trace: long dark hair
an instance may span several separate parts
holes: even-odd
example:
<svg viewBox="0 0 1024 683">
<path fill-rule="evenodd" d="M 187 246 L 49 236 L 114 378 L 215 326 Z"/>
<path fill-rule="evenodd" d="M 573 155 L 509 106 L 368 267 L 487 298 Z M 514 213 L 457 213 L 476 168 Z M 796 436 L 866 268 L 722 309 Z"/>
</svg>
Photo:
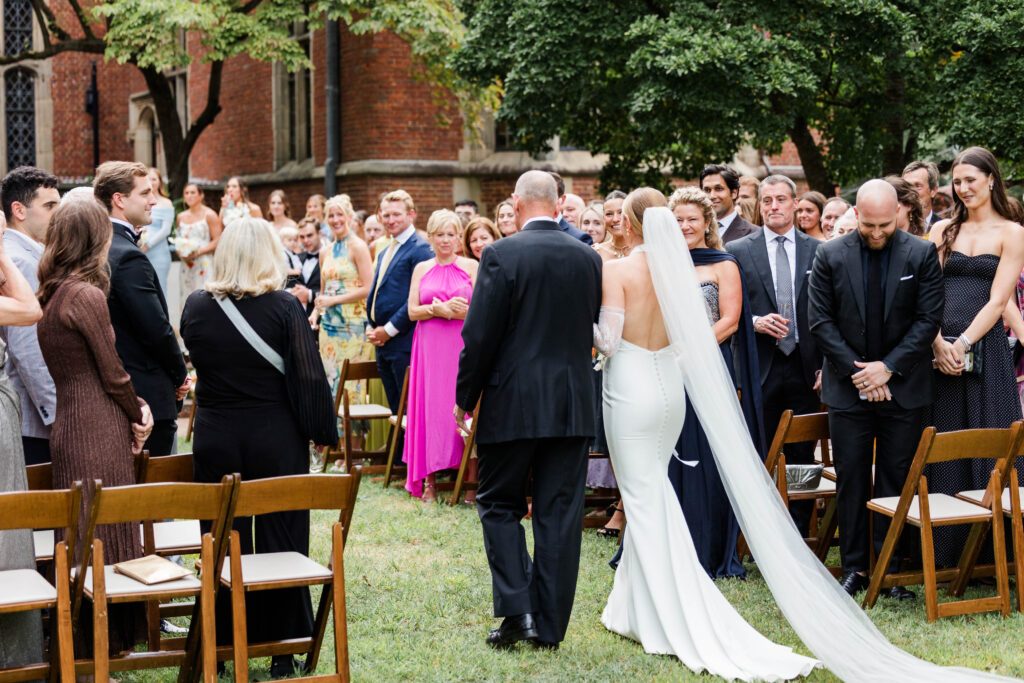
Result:
<svg viewBox="0 0 1024 683">
<path fill-rule="evenodd" d="M 952 165 L 953 169 L 962 164 L 973 165 L 989 175 L 992 187 L 990 199 L 994 211 L 1006 220 L 1014 220 L 1015 213 L 1008 200 L 998 161 L 990 151 L 981 147 L 971 147 L 962 151 L 954 160 Z M 953 205 L 950 222 L 943 231 L 940 253 L 943 264 L 953 250 L 953 246 L 963 223 L 968 219 L 968 209 L 953 187 Z"/>
<path fill-rule="evenodd" d="M 107 265 L 107 252 L 113 229 L 107 213 L 98 202 L 90 199 L 78 199 L 60 205 L 52 215 L 47 232 L 47 244 L 38 266 L 39 286 L 37 297 L 41 305 L 45 306 L 62 282 L 69 278 L 75 278 L 96 286 L 106 295 L 109 291 L 109 273 Z"/>
<path fill-rule="evenodd" d="M 908 233 L 917 236 L 925 236 L 925 229 L 923 209 L 920 198 L 915 188 L 909 182 L 898 176 L 889 175 L 883 179 L 895 188 L 897 193 L 898 202 L 908 208 Z"/>
</svg>

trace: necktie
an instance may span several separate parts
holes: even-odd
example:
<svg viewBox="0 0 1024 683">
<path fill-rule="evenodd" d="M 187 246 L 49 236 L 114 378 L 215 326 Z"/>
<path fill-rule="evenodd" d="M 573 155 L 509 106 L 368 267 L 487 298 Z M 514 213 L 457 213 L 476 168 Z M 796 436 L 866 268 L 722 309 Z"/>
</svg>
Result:
<svg viewBox="0 0 1024 683">
<path fill-rule="evenodd" d="M 793 284 L 791 268 L 785 246 L 786 240 L 785 236 L 777 236 L 775 240 L 777 245 L 776 250 L 776 297 L 780 315 L 789 321 L 787 335 L 778 341 L 778 346 L 787 357 L 792 353 L 796 346 L 795 332 L 796 328 L 795 309 L 793 297 Z"/>
<path fill-rule="evenodd" d="M 882 356 L 883 297 L 882 292 L 882 285 L 881 252 L 877 250 L 870 250 L 868 254 L 868 270 L 867 287 L 865 303 L 867 361 L 874 361 L 881 360 Z"/>
<path fill-rule="evenodd" d="M 376 322 L 375 308 L 377 296 L 386 272 L 395 251 L 397 251 L 396 244 L 396 240 L 392 239 L 388 242 L 388 246 L 383 256 L 381 265 L 373 295 L 373 301 L 370 316 Z"/>
</svg>

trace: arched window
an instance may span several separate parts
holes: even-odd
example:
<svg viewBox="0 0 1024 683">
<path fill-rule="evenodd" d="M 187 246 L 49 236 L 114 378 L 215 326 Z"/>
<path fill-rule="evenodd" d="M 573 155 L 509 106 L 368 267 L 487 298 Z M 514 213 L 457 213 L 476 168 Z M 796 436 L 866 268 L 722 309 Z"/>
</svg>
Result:
<svg viewBox="0 0 1024 683">
<path fill-rule="evenodd" d="M 32 45 L 33 17 L 31 0 L 4 0 L 4 54 L 8 56 L 15 55 L 30 49 Z"/>
<path fill-rule="evenodd" d="M 7 168 L 13 169 L 19 166 L 36 164 L 36 138 L 34 76 L 32 72 L 26 69 L 19 68 L 6 71 L 4 75 L 5 85 L 6 110 Z"/>
</svg>

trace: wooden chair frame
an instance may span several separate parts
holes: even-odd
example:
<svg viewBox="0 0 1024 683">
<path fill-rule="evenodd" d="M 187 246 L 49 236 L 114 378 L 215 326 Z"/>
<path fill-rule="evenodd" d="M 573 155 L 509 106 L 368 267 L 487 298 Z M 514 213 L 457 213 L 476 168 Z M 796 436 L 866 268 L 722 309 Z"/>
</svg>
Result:
<svg viewBox="0 0 1024 683">
<path fill-rule="evenodd" d="M 1016 422 L 1010 429 L 980 429 L 949 432 L 938 434 L 933 426 L 924 430 L 895 510 L 883 499 L 873 499 L 866 504 L 869 509 L 892 518 L 882 549 L 876 561 L 863 603 L 865 607 L 873 607 L 882 588 L 924 583 L 927 619 L 930 623 L 940 617 L 997 610 L 1005 617 L 1009 614 L 1010 603 L 1003 528 L 1001 524 L 992 524 L 992 520 L 1002 520 L 1001 490 L 1009 478 L 1009 471 L 1024 438 L 1024 423 Z M 966 581 L 974 570 L 969 546 L 965 546 L 957 568 L 937 570 L 935 566 L 933 540 L 933 527 L 958 524 L 992 526 L 997 590 L 997 596 L 937 604 L 937 581 L 951 580 L 950 596 L 959 581 Z M 925 469 L 926 465 L 962 459 L 994 458 L 997 464 L 991 475 L 983 506 L 975 505 L 977 515 L 970 511 L 954 516 L 937 518 L 932 514 Z M 888 573 L 888 567 L 905 524 L 920 527 L 923 571 Z M 917 519 L 909 517 L 912 504 L 918 502 L 919 512 Z"/>
<path fill-rule="evenodd" d="M 56 594 L 53 599 L 31 600 L 0 605 L 0 615 L 44 609 L 52 609 L 48 661 L 0 671 L 0 681 L 17 681 L 34 680 L 45 674 L 52 683 L 59 677 L 62 683 L 75 683 L 75 668 L 72 633 L 71 594 L 69 579 L 69 565 L 75 545 L 82 494 L 82 482 L 75 482 L 69 490 L 25 491 L 0 493 L 0 530 L 65 528 L 65 540 L 56 544 L 53 557 L 55 567 L 54 579 Z M 0 570 L 0 577 L 7 573 Z"/>
<path fill-rule="evenodd" d="M 368 382 L 373 379 L 380 379 L 379 371 L 375 361 L 354 361 L 343 359 L 335 399 L 335 413 L 342 421 L 343 434 L 339 436 L 339 441 L 336 447 L 324 449 L 325 469 L 336 457 L 340 453 L 344 459 L 346 472 L 350 472 L 355 458 L 387 458 L 387 451 L 368 451 L 364 449 L 354 449 L 352 442 L 352 421 L 360 420 L 388 419 L 393 415 L 388 406 L 381 406 L 380 414 L 352 418 L 349 393 L 345 387 L 347 382 L 364 381 Z M 374 464 L 363 467 L 363 474 L 380 474 L 385 472 L 386 464 Z M 393 426 L 389 424 L 388 441 L 392 439 Z"/>
<path fill-rule="evenodd" d="M 226 530 L 231 525 L 238 475 L 225 475 L 219 483 L 161 483 L 105 488 L 97 479 L 86 539 L 87 543 L 77 572 L 76 591 L 93 601 L 93 662 L 76 662 L 78 673 L 93 673 L 96 680 L 107 680 L 111 671 L 179 666 L 179 683 L 191 682 L 197 658 L 201 661 L 204 683 L 216 683 L 216 647 L 214 602 L 217 586 L 216 576 L 226 553 Z M 202 537 L 200 586 L 150 590 L 139 584 L 140 590 L 108 596 L 102 541 L 95 536 L 96 525 L 164 519 L 169 517 L 177 519 L 193 518 L 211 522 L 211 530 Z M 184 597 L 197 598 L 188 635 L 181 649 L 172 649 L 167 641 L 161 642 L 161 651 L 134 653 L 112 658 L 108 656 L 107 604 L 114 603 L 164 601 Z M 85 587 L 86 571 L 92 565 L 92 590 Z"/>
<path fill-rule="evenodd" d="M 453 507 L 458 504 L 461 494 L 465 491 L 478 490 L 478 481 L 467 481 L 466 475 L 473 451 L 479 422 L 477 418 L 480 413 L 480 402 L 479 399 L 472 418 L 469 433 L 462 432 L 465 444 L 457 475 L 452 487 L 452 493 L 448 504 Z"/>
<path fill-rule="evenodd" d="M 401 435 L 405 432 L 410 368 L 406 368 L 397 413 L 389 418 L 390 425 L 387 442 L 388 454 L 384 474 L 384 481 L 383 485 L 385 489 L 389 488 L 392 479 L 399 475 L 405 474 L 407 470 L 405 466 L 401 464 L 395 465 L 396 457 L 401 461 L 401 455 L 397 453 L 397 445 Z"/>
<path fill-rule="evenodd" d="M 39 464 L 26 466 L 27 490 L 32 491 L 53 491 L 52 472 L 52 463 L 43 463 Z M 33 530 L 33 541 L 35 548 L 35 557 L 37 564 L 41 566 L 46 565 L 53 561 L 54 537 L 52 529 Z"/>
<path fill-rule="evenodd" d="M 328 577 L 288 578 L 279 580 L 247 581 L 243 573 L 245 558 L 259 556 L 241 555 L 239 537 L 237 531 L 231 531 L 229 575 L 221 574 L 221 583 L 231 591 L 233 622 L 233 645 L 218 648 L 218 659 L 233 658 L 235 681 L 249 681 L 248 658 L 306 653 L 305 672 L 309 673 L 298 680 L 345 682 L 350 681 L 343 555 L 361 477 L 361 467 L 355 466 L 350 474 L 298 475 L 246 481 L 239 486 L 235 513 L 240 517 L 295 510 L 339 509 L 339 518 L 332 528 L 332 551 Z M 323 585 L 312 637 L 255 644 L 248 644 L 244 593 L 250 591 L 306 586 Z M 327 625 L 327 619 L 333 605 L 336 670 L 334 674 L 314 675 Z"/>
</svg>

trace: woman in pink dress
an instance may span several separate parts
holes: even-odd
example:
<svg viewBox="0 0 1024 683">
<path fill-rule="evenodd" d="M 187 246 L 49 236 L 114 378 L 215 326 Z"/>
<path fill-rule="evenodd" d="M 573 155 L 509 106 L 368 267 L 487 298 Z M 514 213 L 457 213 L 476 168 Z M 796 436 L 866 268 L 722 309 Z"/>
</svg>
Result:
<svg viewBox="0 0 1024 683">
<path fill-rule="evenodd" d="M 407 489 L 413 497 L 422 497 L 425 502 L 436 500 L 435 472 L 459 466 L 465 444 L 452 418 L 459 355 L 463 347 L 461 333 L 478 267 L 478 262 L 456 255 L 461 238 L 461 223 L 454 211 L 442 210 L 431 214 L 426 230 L 436 257 L 417 265 L 411 279 L 408 313 L 411 320 L 417 321 L 411 352 L 406 435 L 403 459 L 407 465 Z"/>
</svg>

